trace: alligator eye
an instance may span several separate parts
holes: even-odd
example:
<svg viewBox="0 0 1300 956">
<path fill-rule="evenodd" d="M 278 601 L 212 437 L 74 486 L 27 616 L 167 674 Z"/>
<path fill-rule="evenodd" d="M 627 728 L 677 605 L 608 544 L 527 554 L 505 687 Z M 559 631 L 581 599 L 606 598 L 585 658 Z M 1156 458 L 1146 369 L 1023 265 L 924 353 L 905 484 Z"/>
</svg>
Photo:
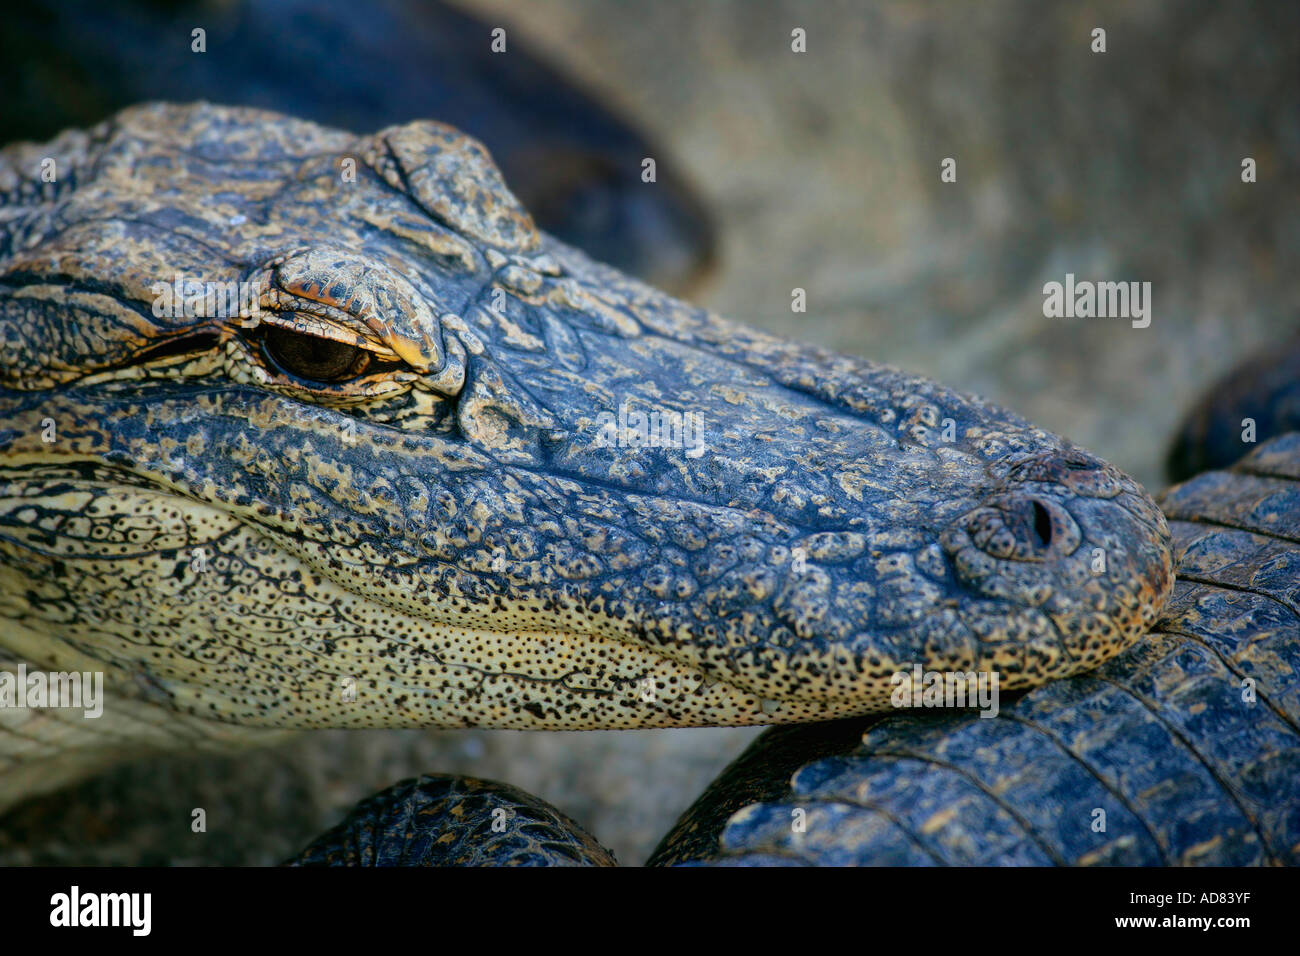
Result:
<svg viewBox="0 0 1300 956">
<path fill-rule="evenodd" d="M 371 363 L 374 354 L 368 350 L 335 340 L 297 332 L 276 326 L 266 327 L 263 339 L 264 352 L 281 369 L 299 378 L 322 383 L 338 383 L 352 379 L 364 373 Z"/>
</svg>

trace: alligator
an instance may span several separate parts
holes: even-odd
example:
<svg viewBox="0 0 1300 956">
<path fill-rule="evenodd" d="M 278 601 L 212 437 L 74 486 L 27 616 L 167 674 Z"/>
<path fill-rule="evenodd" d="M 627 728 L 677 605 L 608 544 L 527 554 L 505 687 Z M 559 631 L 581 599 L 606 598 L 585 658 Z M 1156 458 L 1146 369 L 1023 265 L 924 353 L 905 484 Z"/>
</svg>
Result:
<svg viewBox="0 0 1300 956">
<path fill-rule="evenodd" d="M 792 723 L 887 711 L 899 672 L 914 669 L 996 677 L 1008 692 L 1093 669 L 1131 646 L 1156 620 L 1174 585 L 1168 523 L 1144 489 L 1110 464 L 1010 412 L 913 375 L 736 325 L 624 276 L 538 230 L 478 143 L 444 124 L 420 121 L 361 136 L 253 108 L 152 103 L 130 108 L 94 128 L 0 149 L 0 637 L 9 668 L 104 676 L 106 700 L 97 720 L 70 709 L 0 708 L 0 806 L 142 753 L 247 746 L 309 728 L 448 727 L 579 729 Z"/>
<path fill-rule="evenodd" d="M 286 866 L 410 867 L 617 867 L 615 856 L 580 825 L 540 798 L 507 784 L 456 775 L 428 775 L 398 783 L 361 802 L 342 823 L 323 834 Z"/>
<path fill-rule="evenodd" d="M 1166 455 L 1166 472 L 1171 481 L 1182 482 L 1202 472 L 1229 467 L 1255 444 L 1300 429 L 1300 333 L 1259 350 L 1215 382 L 1184 418 Z"/>
<path fill-rule="evenodd" d="M 1300 600 L 1300 432 L 1261 445 L 1229 471 L 1208 471 L 1162 495 L 1178 554 L 1176 590 L 1161 619 L 1142 641 L 1096 670 L 1003 698 L 1002 709 L 992 717 L 918 708 L 829 722 L 772 727 L 760 736 L 692 803 L 647 861 L 648 866 L 1251 865 L 1300 864 Z M 541 799 L 507 785 L 465 777 L 431 775 L 397 784 L 367 799 L 289 862 L 296 866 L 617 866 L 596 838 Z"/>
</svg>

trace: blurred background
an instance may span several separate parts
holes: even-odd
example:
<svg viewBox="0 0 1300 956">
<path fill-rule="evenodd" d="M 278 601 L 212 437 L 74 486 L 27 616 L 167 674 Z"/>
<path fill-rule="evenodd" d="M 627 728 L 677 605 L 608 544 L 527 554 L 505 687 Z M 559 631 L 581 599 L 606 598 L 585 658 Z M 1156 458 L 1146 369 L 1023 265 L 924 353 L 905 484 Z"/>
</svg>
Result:
<svg viewBox="0 0 1300 956">
<path fill-rule="evenodd" d="M 465 0 L 455 6 L 477 19 L 465 35 L 487 47 L 491 27 L 505 27 L 510 50 L 535 58 L 588 97 L 564 109 L 606 113 L 618 128 L 584 122 L 613 159 L 564 165 L 604 179 L 602 212 L 584 206 L 582 176 L 547 180 L 525 161 L 506 177 L 537 206 L 565 189 L 570 198 L 545 210 L 570 236 L 734 319 L 925 374 L 955 388 L 981 393 L 1116 463 L 1156 491 L 1164 485 L 1161 462 L 1179 418 L 1218 374 L 1300 327 L 1300 6 L 1294 0 L 1224 4 L 1189 0 L 1064 3 L 1018 0 L 953 3 L 547 0 Z M 19 808 L 0 821 L 0 862 L 275 863 L 291 854 L 368 793 L 418 772 L 460 772 L 508 781 L 551 801 L 600 838 L 624 863 L 639 864 L 699 791 L 757 732 L 756 728 L 604 733 L 420 732 L 317 732 L 276 750 L 225 758 L 153 759 Z M 1071 272 L 1079 279 L 1152 283 L 1151 327 L 1135 330 L 1126 320 L 1044 318 L 1042 286 Z M 530 119 L 501 148 L 526 150 L 546 137 L 534 99 L 551 74 L 531 74 L 513 87 Z M 365 65 L 345 55 L 321 62 L 312 81 L 328 91 L 356 84 Z M 659 161 L 663 189 L 653 200 L 638 192 L 640 149 Z M 190 808 L 208 809 L 208 833 L 189 833 Z M 791 289 L 806 289 L 807 313 L 791 313 Z M 940 163 L 955 158 L 957 182 L 940 182 Z M 806 30 L 806 53 L 790 51 L 794 28 Z M 1255 159 L 1257 182 L 1241 182 L 1245 157 Z M 1106 53 L 1092 52 L 1094 28 L 1106 30 Z M 348 17 L 367 18 L 362 9 L 324 4 Z"/>
</svg>

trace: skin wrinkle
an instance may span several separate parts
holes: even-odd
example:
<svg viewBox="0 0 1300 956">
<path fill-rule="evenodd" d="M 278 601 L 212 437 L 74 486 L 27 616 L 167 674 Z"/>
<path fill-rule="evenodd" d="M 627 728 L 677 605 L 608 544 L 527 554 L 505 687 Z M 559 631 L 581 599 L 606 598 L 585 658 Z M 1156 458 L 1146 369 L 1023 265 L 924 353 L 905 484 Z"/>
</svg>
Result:
<svg viewBox="0 0 1300 956">
<path fill-rule="evenodd" d="M 164 690 L 175 710 L 214 722 L 272 728 L 470 725 L 566 729 L 765 723 L 828 718 L 888 709 L 893 673 L 906 668 L 1000 671 L 1006 690 L 1085 670 L 1124 650 L 1153 622 L 1172 585 L 1168 530 L 1146 492 L 1111 466 L 997 407 L 890 368 L 796 344 L 725 321 L 633 281 L 536 231 L 476 144 L 446 127 L 420 122 L 357 138 L 254 109 L 152 104 L 126 110 L 93 133 L 40 146 L 78 174 L 77 187 L 41 201 L 46 220 L 0 206 L 0 234 L 20 220 L 27 248 L 0 259 L 0 303 L 29 287 L 94 284 L 147 323 L 112 366 L 63 382 L 57 368 L 90 369 L 128 333 L 110 314 L 45 312 L 52 340 L 32 341 L 19 314 L 0 312 L 0 344 L 21 357 L 0 378 L 0 597 L 18 593 L 30 626 L 9 648 L 37 661 L 114 659 Z M 328 324 L 339 348 L 389 349 L 396 368 L 330 382 L 267 366 L 254 331 L 232 320 L 152 316 L 145 294 L 175 274 L 202 281 L 269 276 L 263 322 L 304 338 Z M 626 410 L 700 415 L 705 447 L 629 447 L 618 428 L 608 443 L 601 422 Z M 59 529 L 32 528 L 22 509 L 47 517 L 67 485 L 92 493 L 90 536 L 76 552 Z M 117 554 L 134 514 L 182 540 Z M 217 337 L 203 354 L 149 358 L 158 343 L 203 332 Z M 22 178 L 28 147 L 0 150 L 0 173 Z M 207 619 L 193 611 L 209 595 L 229 606 Z M 336 683 L 351 667 L 358 699 L 343 700 Z M 339 179 L 338 160 L 358 160 L 356 181 Z M 147 654 L 114 629 L 150 634 Z M 56 441 L 41 440 L 43 420 L 56 422 Z M 346 352 L 328 367 L 360 368 Z"/>
</svg>

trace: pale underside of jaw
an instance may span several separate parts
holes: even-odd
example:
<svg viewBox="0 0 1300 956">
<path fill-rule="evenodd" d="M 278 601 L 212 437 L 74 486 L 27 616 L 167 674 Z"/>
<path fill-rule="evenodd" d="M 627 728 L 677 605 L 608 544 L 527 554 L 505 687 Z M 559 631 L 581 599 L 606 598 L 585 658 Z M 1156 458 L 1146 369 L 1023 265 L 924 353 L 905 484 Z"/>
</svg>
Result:
<svg viewBox="0 0 1300 956">
<path fill-rule="evenodd" d="M 506 622 L 478 609 L 459 615 L 450 600 L 440 606 L 414 576 L 402 588 L 384 568 L 353 559 L 344 548 L 284 536 L 252 523 L 253 518 L 158 487 L 96 484 L 58 499 L 18 496 L 77 521 L 91 517 L 105 524 L 128 514 L 135 527 L 149 528 L 154 548 L 98 540 L 68 541 L 55 550 L 71 577 L 57 588 L 47 582 L 45 599 L 61 607 L 75 603 L 76 617 L 47 626 L 48 634 L 10 648 L 29 660 L 66 659 L 81 669 L 105 669 L 112 684 L 134 694 L 144 681 L 169 708 L 200 717 L 259 727 L 491 727 L 521 729 L 604 729 L 763 724 L 827 719 L 889 710 L 893 685 L 888 675 L 860 673 L 850 661 L 831 667 L 826 683 L 803 696 L 764 688 L 784 683 L 767 674 L 739 672 L 695 647 L 689 633 L 653 650 L 631 638 L 629 623 L 584 610 L 580 629 L 562 627 L 535 600 L 516 599 Z M 779 654 L 766 654 L 763 666 L 782 667 Z M 896 662 L 901 670 L 927 661 L 919 657 Z"/>
<path fill-rule="evenodd" d="M 588 617 L 581 633 L 557 628 L 538 613 L 536 626 L 496 628 L 431 619 L 438 607 L 372 586 L 359 594 L 352 567 L 324 572 L 329 546 L 314 545 L 315 562 L 270 543 L 267 534 L 220 508 L 144 487 L 98 485 L 42 498 L 28 493 L 9 498 L 6 513 L 38 506 L 48 525 L 51 514 L 82 521 L 83 541 L 66 537 L 38 550 L 62 563 L 63 577 L 56 583 L 39 571 L 28 579 L 21 561 L 0 564 L 10 594 L 29 593 L 29 607 L 12 609 L 32 626 L 8 631 L 4 645 L 21 658 L 58 669 L 105 672 L 108 685 L 133 696 L 145 685 L 156 703 L 199 717 L 261 727 L 493 727 L 523 729 L 604 729 L 757 724 L 830 718 L 888 707 L 889 686 L 866 687 L 842 700 L 774 700 L 706 674 L 698 664 L 669 657 L 615 636 L 627 623 Z M 166 547 L 155 549 L 94 538 L 90 530 L 125 518 Z M 521 604 L 513 617 L 526 620 L 531 610 Z M 41 606 L 59 609 L 46 620 Z"/>
</svg>

